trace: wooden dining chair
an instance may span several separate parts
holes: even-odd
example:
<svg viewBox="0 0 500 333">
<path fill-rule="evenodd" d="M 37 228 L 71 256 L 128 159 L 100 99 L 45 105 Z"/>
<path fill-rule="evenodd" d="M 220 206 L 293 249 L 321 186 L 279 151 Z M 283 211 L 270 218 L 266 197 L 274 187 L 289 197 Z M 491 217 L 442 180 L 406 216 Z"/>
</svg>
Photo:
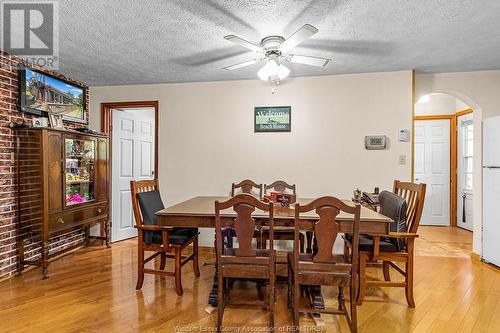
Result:
<svg viewBox="0 0 500 333">
<path fill-rule="evenodd" d="M 414 253 L 414 244 L 418 229 L 425 199 L 426 184 L 417 184 L 395 180 L 393 192 L 384 191 L 379 194 L 380 213 L 389 217 L 395 222 L 391 223 L 389 234 L 385 235 L 370 236 L 362 235 L 360 239 L 360 284 L 357 304 L 362 305 L 367 287 L 371 286 L 392 287 L 404 287 L 407 301 L 409 307 L 415 308 L 413 287 Z M 382 267 L 385 281 L 367 280 L 366 273 L 366 266 Z M 391 281 L 390 274 L 390 266 L 404 277 L 404 282 Z M 398 266 L 396 262 L 404 262 L 405 270 Z M 345 242 L 349 245 L 349 240 Z"/>
<path fill-rule="evenodd" d="M 264 196 L 270 192 L 274 192 L 287 193 L 291 194 L 296 195 L 296 184 L 290 185 L 284 181 L 278 180 L 270 184 L 264 184 Z M 287 240 L 294 241 L 294 227 L 281 226 L 279 227 L 275 227 L 274 234 L 274 240 Z M 269 240 L 269 231 L 267 226 L 262 226 L 259 231 L 260 231 L 260 241 L 261 247 L 265 249 L 267 245 L 267 241 Z M 304 248 L 305 238 L 303 233 L 299 233 L 300 241 L 300 251 L 304 253 Z M 286 256 L 284 262 L 282 263 L 286 264 Z"/>
<path fill-rule="evenodd" d="M 263 190 L 263 184 L 258 184 L 250 179 L 246 179 L 236 183 L 232 183 L 231 188 L 231 196 L 233 197 L 239 193 L 245 193 L 257 197 L 260 201 L 263 197 L 262 188 Z M 223 232 L 225 243 L 227 247 L 233 247 L 233 239 L 235 236 L 234 231 L 228 230 Z M 253 238 L 255 238 L 257 242 L 257 246 L 261 249 L 260 226 L 257 225 L 254 234 Z"/>
<path fill-rule="evenodd" d="M 257 209 L 268 213 L 269 229 L 271 235 L 269 248 L 273 249 L 273 232 L 274 228 L 273 203 L 264 203 L 251 195 L 247 194 L 239 194 L 224 202 L 215 201 L 216 244 L 218 289 L 218 304 L 217 331 L 221 332 L 224 311 L 226 305 L 234 304 L 247 305 L 268 305 L 270 312 L 270 326 L 274 332 L 275 294 L 275 251 L 252 248 L 252 240 L 256 222 L 252 217 L 252 213 Z M 267 301 L 257 300 L 232 300 L 229 294 L 228 278 L 249 279 L 263 279 L 269 281 L 269 296 Z M 224 248 L 222 233 L 226 229 L 234 229 L 238 244 L 238 248 Z M 221 217 L 221 211 L 232 208 L 237 215 L 235 219 Z"/>
<path fill-rule="evenodd" d="M 262 200 L 263 194 L 262 190 L 263 186 L 262 184 L 258 184 L 251 180 L 247 179 L 245 179 L 238 183 L 232 183 L 231 190 L 231 196 L 235 196 L 238 192 L 241 193 L 245 193 L 250 194 L 257 197 Z"/>
<path fill-rule="evenodd" d="M 156 212 L 164 208 L 158 188 L 157 180 L 130 181 L 132 204 L 136 224 L 135 226 L 138 230 L 138 274 L 136 288 L 138 290 L 142 288 L 145 273 L 163 276 L 175 276 L 175 281 L 176 291 L 179 296 L 183 294 L 181 274 L 181 269 L 187 262 L 192 261 L 194 273 L 196 277 L 200 276 L 198 264 L 198 235 L 199 233 L 197 228 L 175 228 L 157 225 Z M 145 264 L 160 255 L 160 270 L 145 268 Z M 171 258 L 175 260 L 175 269 L 173 272 L 165 271 L 166 259 Z M 192 253 L 187 256 L 182 256 L 182 251 L 192 243 Z M 150 251 L 155 252 L 150 256 L 145 258 L 145 251 Z"/>
<path fill-rule="evenodd" d="M 304 206 L 295 205 L 294 247 L 293 252 L 288 254 L 288 295 L 295 328 L 299 328 L 299 313 L 306 313 L 314 314 L 319 313 L 326 313 L 342 315 L 346 316 L 351 332 L 357 332 L 357 320 L 355 287 L 357 279 L 357 270 L 359 230 L 361 205 L 351 206 L 334 197 L 321 197 Z M 299 308 L 300 285 L 325 285 L 338 287 L 338 308 L 317 309 L 313 307 L 307 308 Z M 352 232 L 353 248 L 352 261 L 345 261 L 343 255 L 333 255 L 333 249 L 340 227 L 337 217 L 342 212 L 353 215 Z M 299 253 L 299 233 L 306 228 L 301 225 L 300 213 L 315 211 L 319 217 L 317 222 L 313 223 L 308 229 L 312 226 L 317 244 L 317 250 L 316 254 L 308 253 Z M 347 286 L 350 291 L 350 312 L 345 308 L 344 290 Z"/>
</svg>

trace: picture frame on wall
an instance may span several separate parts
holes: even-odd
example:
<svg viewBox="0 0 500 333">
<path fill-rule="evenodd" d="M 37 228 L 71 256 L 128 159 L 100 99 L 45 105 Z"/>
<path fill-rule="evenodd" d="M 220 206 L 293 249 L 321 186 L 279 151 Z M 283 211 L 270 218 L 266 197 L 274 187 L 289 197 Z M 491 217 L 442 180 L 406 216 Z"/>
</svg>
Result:
<svg viewBox="0 0 500 333">
<path fill-rule="evenodd" d="M 254 107 L 254 132 L 291 132 L 291 106 L 268 106 L 266 107 Z"/>
<path fill-rule="evenodd" d="M 49 114 L 49 122 L 51 127 L 54 128 L 64 129 L 63 120 L 63 116 L 59 114 Z"/>
</svg>

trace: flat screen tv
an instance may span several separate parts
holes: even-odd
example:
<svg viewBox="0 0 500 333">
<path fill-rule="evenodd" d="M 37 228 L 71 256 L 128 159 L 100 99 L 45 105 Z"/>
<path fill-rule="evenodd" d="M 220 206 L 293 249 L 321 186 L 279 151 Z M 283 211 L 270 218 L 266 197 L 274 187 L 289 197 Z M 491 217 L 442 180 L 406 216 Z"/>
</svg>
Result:
<svg viewBox="0 0 500 333">
<path fill-rule="evenodd" d="M 85 108 L 86 110 L 85 88 L 54 77 L 45 73 L 29 68 L 24 68 L 19 71 L 20 95 L 20 106 L 22 111 L 41 116 L 48 116 L 48 112 L 63 114 L 63 119 L 76 122 L 85 122 Z"/>
</svg>

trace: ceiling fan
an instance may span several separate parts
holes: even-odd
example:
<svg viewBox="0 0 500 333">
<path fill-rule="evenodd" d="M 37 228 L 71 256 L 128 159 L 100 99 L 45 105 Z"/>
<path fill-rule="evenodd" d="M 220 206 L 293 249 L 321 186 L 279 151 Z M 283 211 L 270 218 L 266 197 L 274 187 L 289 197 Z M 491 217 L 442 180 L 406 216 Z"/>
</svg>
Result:
<svg viewBox="0 0 500 333">
<path fill-rule="evenodd" d="M 297 63 L 320 67 L 326 67 L 332 59 L 291 53 L 291 50 L 299 44 L 317 33 L 318 29 L 309 24 L 305 24 L 287 39 L 281 36 L 275 35 L 264 37 L 259 44 L 255 44 L 239 37 L 234 35 L 228 35 L 224 37 L 227 40 L 244 47 L 256 53 L 255 58 L 244 62 L 225 67 L 226 70 L 234 70 L 249 66 L 259 62 L 266 61 L 266 64 L 256 73 L 261 80 L 267 81 L 278 82 L 289 75 L 290 70 L 281 63 L 284 62 Z"/>
</svg>

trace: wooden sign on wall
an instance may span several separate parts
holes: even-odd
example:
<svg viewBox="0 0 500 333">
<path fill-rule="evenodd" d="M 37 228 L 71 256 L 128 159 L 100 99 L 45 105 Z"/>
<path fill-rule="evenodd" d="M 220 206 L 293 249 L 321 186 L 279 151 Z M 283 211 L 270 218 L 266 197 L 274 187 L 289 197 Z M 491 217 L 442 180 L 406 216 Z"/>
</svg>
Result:
<svg viewBox="0 0 500 333">
<path fill-rule="evenodd" d="M 291 106 L 271 106 L 269 107 L 255 107 L 254 112 L 254 132 L 291 132 Z"/>
</svg>

